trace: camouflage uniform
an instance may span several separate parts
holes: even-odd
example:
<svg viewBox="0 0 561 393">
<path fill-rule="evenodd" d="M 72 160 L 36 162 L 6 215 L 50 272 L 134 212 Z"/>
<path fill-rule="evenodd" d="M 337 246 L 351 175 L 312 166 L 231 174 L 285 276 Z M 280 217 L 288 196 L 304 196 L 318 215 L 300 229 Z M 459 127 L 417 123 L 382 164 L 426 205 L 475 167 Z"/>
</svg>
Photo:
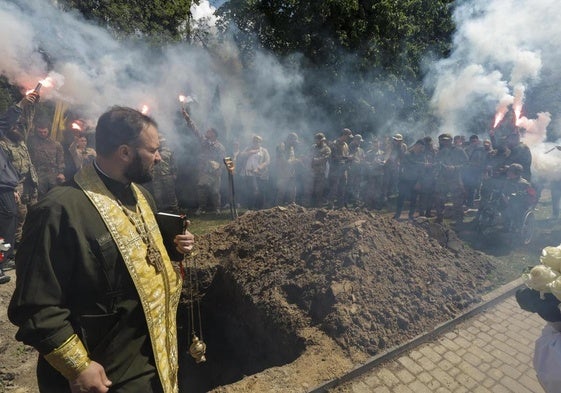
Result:
<svg viewBox="0 0 561 393">
<path fill-rule="evenodd" d="M 320 139 L 324 141 L 320 145 L 316 144 L 313 145 L 311 151 L 312 186 L 311 197 L 311 205 L 317 207 L 322 205 L 323 201 L 326 182 L 327 167 L 328 161 L 331 155 L 331 149 L 325 142 L 325 137 L 321 134 L 316 134 L 316 140 Z"/>
<path fill-rule="evenodd" d="M 449 194 L 453 205 L 453 218 L 458 222 L 463 221 L 463 206 L 464 194 L 462 178 L 462 173 L 463 167 L 468 161 L 467 155 L 463 149 L 453 146 L 441 146 L 436 155 L 436 162 L 437 166 L 436 170 L 435 191 L 435 205 L 437 217 L 437 222 L 442 222 L 445 204 Z M 451 142 L 451 137 L 447 136 L 443 138 L 449 138 Z M 438 140 L 443 140 L 440 136 Z"/>
<path fill-rule="evenodd" d="M 363 180 L 365 169 L 365 156 L 366 154 L 364 150 L 360 145 L 362 139 L 359 134 L 360 140 L 354 141 L 349 144 L 349 154 L 351 158 L 348 170 L 347 193 L 347 201 L 348 201 L 354 204 L 360 203 L 363 198 L 362 192 Z"/>
<path fill-rule="evenodd" d="M 386 159 L 386 153 L 379 146 L 377 142 L 374 142 L 374 146 L 365 153 L 365 174 L 366 186 L 364 191 L 363 200 L 368 207 L 376 209 L 381 209 L 383 206 L 385 201 L 384 184 L 384 163 Z"/>
<path fill-rule="evenodd" d="M 197 167 L 198 173 L 197 187 L 198 201 L 198 212 L 207 211 L 219 211 L 221 205 L 220 200 L 220 190 L 222 173 L 225 169 L 222 164 L 224 158 L 226 153 L 225 147 L 217 140 L 211 140 L 204 136 L 188 114 L 184 112 L 184 116 L 189 128 L 200 143 L 200 148 Z M 217 131 L 211 130 L 215 133 Z"/>
<path fill-rule="evenodd" d="M 16 131 L 13 135 L 8 131 L 0 140 L 0 148 L 2 148 L 11 162 L 19 177 L 19 182 L 16 187 L 16 191 L 20 197 L 16 199 L 17 213 L 17 217 L 15 235 L 15 244 L 19 243 L 22 233 L 23 224 L 27 215 L 28 207 L 35 203 L 37 199 L 38 178 L 37 173 L 32 163 L 25 139 L 32 127 L 35 111 L 35 105 L 26 105 L 19 111 L 19 117 L 15 126 Z"/>
<path fill-rule="evenodd" d="M 37 201 L 38 177 L 29 155 L 28 149 L 24 141 L 14 142 L 6 138 L 0 139 L 0 148 L 2 148 L 11 162 L 19 177 L 19 184 L 15 187 L 20 199 L 16 201 L 18 213 L 15 236 L 15 242 L 18 243 L 21 238 L 23 225 L 29 207 Z"/>
<path fill-rule="evenodd" d="M 38 192 L 40 197 L 46 194 L 50 189 L 59 184 L 57 176 L 64 173 L 65 165 L 62 144 L 49 138 L 43 138 L 36 135 L 31 135 L 28 140 L 29 152 L 33 163 L 38 174 L 39 182 Z"/>
<path fill-rule="evenodd" d="M 160 146 L 159 153 L 161 157 L 161 161 L 156 165 L 154 167 L 153 180 L 145 185 L 148 190 L 152 193 L 156 203 L 158 211 L 163 211 L 173 213 L 177 213 L 179 210 L 178 201 L 175 186 L 175 182 L 177 175 L 177 168 L 175 162 L 173 151 L 169 149 L 165 140 L 166 139 L 160 139 Z"/>
<path fill-rule="evenodd" d="M 329 173 L 329 199 L 334 206 L 341 207 L 346 205 L 346 195 L 348 175 L 348 169 L 351 157 L 348 145 L 345 141 L 340 138 L 331 143 L 331 155 Z"/>
</svg>

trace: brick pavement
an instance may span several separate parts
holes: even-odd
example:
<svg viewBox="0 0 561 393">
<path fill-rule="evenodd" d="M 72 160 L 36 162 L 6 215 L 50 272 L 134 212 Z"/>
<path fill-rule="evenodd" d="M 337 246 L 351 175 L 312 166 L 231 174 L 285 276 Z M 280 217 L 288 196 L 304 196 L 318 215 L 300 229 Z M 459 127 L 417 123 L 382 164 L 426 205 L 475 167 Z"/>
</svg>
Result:
<svg viewBox="0 0 561 393">
<path fill-rule="evenodd" d="M 502 294 L 489 294 L 489 307 L 460 322 L 438 336 L 370 369 L 356 378 L 341 384 L 342 381 L 316 388 L 314 392 L 320 391 L 346 393 L 442 393 L 446 392 L 463 393 L 540 393 L 544 391 L 537 381 L 532 364 L 533 346 L 545 323 L 539 316 L 521 310 L 511 292 L 521 283 L 514 282 L 502 289 Z"/>
</svg>

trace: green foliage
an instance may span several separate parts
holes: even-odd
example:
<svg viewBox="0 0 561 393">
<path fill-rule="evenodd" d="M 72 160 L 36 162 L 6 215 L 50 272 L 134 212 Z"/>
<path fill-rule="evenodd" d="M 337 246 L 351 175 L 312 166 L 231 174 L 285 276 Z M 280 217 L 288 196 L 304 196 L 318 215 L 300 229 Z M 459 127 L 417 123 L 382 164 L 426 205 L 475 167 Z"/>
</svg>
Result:
<svg viewBox="0 0 561 393">
<path fill-rule="evenodd" d="M 423 59 L 429 54 L 440 57 L 449 53 L 454 26 L 451 15 L 451 0 L 334 0 L 316 1 L 292 0 L 231 0 L 218 10 L 222 17 L 234 23 L 243 33 L 236 35 L 246 59 L 250 59 L 255 36 L 261 46 L 282 58 L 286 58 L 295 53 L 303 54 L 302 64 L 307 74 L 306 90 L 314 100 L 324 106 L 329 113 L 340 113 L 341 124 L 371 127 L 376 118 L 382 113 L 391 113 L 401 119 L 412 114 L 423 115 L 427 113 L 428 94 L 422 88 L 423 71 L 422 66 Z M 318 80 L 345 80 L 350 88 L 335 103 L 329 88 L 318 85 Z M 377 92 L 382 88 L 387 95 L 381 98 Z M 351 86 L 361 87 L 359 97 Z M 319 72 L 323 78 L 315 78 Z"/>
<path fill-rule="evenodd" d="M 169 40 L 178 40 L 186 38 L 188 31 L 188 22 L 190 15 L 190 8 L 192 0 L 111 0 L 64 0 L 60 2 L 68 9 L 75 9 L 81 12 L 84 17 L 109 28 L 117 38 L 136 36 L 144 38 L 154 42 L 165 42 Z"/>
<path fill-rule="evenodd" d="M 21 99 L 21 94 L 18 89 L 14 86 L 10 85 L 6 77 L 4 76 L 0 76 L 0 113 L 4 113 L 9 107 L 17 102 Z"/>
</svg>

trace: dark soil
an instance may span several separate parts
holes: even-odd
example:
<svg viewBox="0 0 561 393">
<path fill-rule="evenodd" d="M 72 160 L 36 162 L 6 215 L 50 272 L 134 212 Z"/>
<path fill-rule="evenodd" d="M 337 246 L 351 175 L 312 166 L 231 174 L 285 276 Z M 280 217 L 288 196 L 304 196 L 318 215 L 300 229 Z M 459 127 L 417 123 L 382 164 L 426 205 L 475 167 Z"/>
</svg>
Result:
<svg viewBox="0 0 561 393">
<path fill-rule="evenodd" d="M 204 273 L 202 287 L 213 287 L 212 278 L 216 271 L 232 285 L 236 286 L 237 297 L 253 305 L 255 313 L 246 312 L 243 316 L 248 327 L 264 322 L 251 321 L 256 317 L 275 327 L 278 337 L 292 334 L 298 336 L 300 331 L 312 325 L 334 340 L 350 356 L 360 353 L 371 356 L 398 345 L 455 317 L 480 300 L 480 296 L 489 290 L 492 283 L 486 278 L 494 269 L 495 259 L 465 246 L 448 227 L 420 219 L 410 222 L 400 222 L 370 211 L 307 209 L 294 205 L 243 214 L 239 219 L 218 230 L 198 238 L 194 259 L 198 266 L 210 266 Z"/>
<path fill-rule="evenodd" d="M 265 391 L 304 392 L 323 382 L 340 376 L 371 356 L 403 343 L 462 313 L 490 289 L 489 275 L 493 274 L 497 260 L 469 248 L 447 227 L 421 219 L 411 222 L 400 222 L 374 212 L 363 211 L 311 209 L 289 206 L 242 214 L 239 219 L 209 234 L 198 236 L 196 248 L 190 262 L 195 264 L 204 296 L 201 302 L 202 323 L 207 345 L 207 363 L 197 364 L 185 355 L 182 360 L 181 391 L 251 392 Z M 15 327 L 9 324 L 4 312 L 0 325 L 3 333 L 0 337 L 0 392 L 5 388 L 21 393 L 36 391 L 34 372 L 36 352 L 14 340 Z M 13 288 L 14 275 L 11 270 L 12 282 L 0 286 L 0 309 L 5 309 Z M 190 338 L 190 327 L 181 325 L 180 345 L 184 355 Z M 184 324 L 188 310 L 183 302 L 179 320 Z"/>
</svg>

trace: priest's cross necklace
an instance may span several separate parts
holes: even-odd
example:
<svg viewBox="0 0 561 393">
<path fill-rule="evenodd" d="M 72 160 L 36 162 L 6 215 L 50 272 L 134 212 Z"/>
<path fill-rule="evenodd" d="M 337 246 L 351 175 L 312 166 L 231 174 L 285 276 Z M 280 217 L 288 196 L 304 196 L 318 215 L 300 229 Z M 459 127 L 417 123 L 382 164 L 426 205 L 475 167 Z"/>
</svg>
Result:
<svg viewBox="0 0 561 393">
<path fill-rule="evenodd" d="M 142 213 L 139 209 L 138 205 L 135 205 L 135 212 L 134 212 L 122 204 L 122 202 L 117 199 L 119 206 L 136 230 L 142 240 L 147 247 L 146 258 L 149 264 L 155 267 L 157 273 L 160 273 L 163 269 L 163 258 L 147 225 Z"/>
</svg>

